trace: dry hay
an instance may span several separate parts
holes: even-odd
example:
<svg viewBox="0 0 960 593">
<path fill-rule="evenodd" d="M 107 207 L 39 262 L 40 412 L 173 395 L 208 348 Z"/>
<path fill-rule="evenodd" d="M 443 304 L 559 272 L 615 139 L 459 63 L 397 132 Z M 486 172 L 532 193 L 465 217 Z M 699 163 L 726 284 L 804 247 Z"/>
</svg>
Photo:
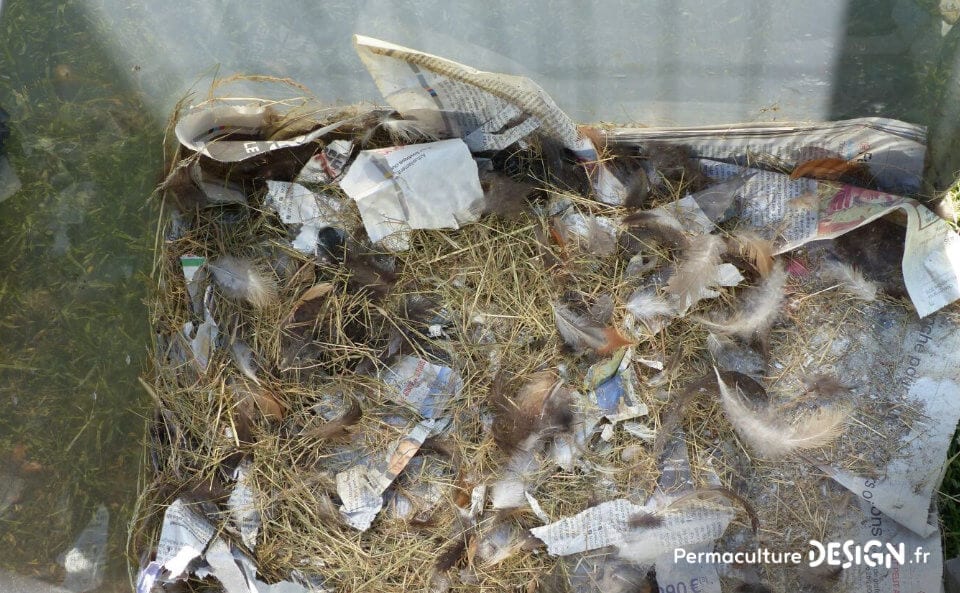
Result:
<svg viewBox="0 0 960 593">
<path fill-rule="evenodd" d="M 159 404 L 151 446 L 153 473 L 144 487 L 130 545 L 145 554 L 156 540 L 163 511 L 176 497 L 187 497 L 240 543 L 223 510 L 234 467 L 247 458 L 263 523 L 253 556 L 266 579 L 287 579 L 292 570 L 319 575 L 338 591 L 422 591 L 447 583 L 455 590 L 566 590 L 570 574 L 581 584 L 601 552 L 563 559 L 551 558 L 525 530 L 543 523 L 527 508 L 498 512 L 486 507 L 475 526 L 465 530 L 460 515 L 474 485 L 495 481 L 510 457 L 490 437 L 491 391 L 514 390 L 547 369 L 581 392 L 589 366 L 610 357 L 569 351 L 557 330 L 553 303 L 564 302 L 581 312 L 612 298 L 612 326 L 624 328 L 624 303 L 658 271 L 628 275 L 627 264 L 638 246 L 666 267 L 679 253 L 643 237 L 621 243 L 604 255 L 560 232 L 549 209 L 563 200 L 582 213 L 620 220 L 628 210 L 609 207 L 548 182 L 537 145 L 510 158 L 513 177 L 535 186 L 523 211 L 506 217 L 489 215 L 458 230 L 414 231 L 410 250 L 396 255 L 377 252 L 365 241 L 357 214 L 346 231 L 347 261 L 315 259 L 290 248 L 290 232 L 262 204 L 262 183 L 250 183 L 250 203 L 182 211 L 184 228 L 178 236 L 168 216 L 158 232 L 156 295 L 150 306 L 158 341 L 155 365 L 147 381 Z M 713 360 L 706 348 L 707 333 L 693 318 L 735 305 L 739 289 L 732 289 L 654 332 L 639 323 L 627 336 L 636 341 L 633 368 L 636 396 L 650 413 L 637 421 L 655 433 L 672 414 L 687 437 L 694 487 L 713 487 L 717 476 L 724 487 L 750 499 L 759 520 L 760 534 L 752 540 L 750 515 L 740 511 L 724 542 L 732 546 L 764 545 L 773 550 L 805 550 L 808 540 L 830 538 L 832 510 L 854 502 L 818 469 L 817 463 L 835 463 L 863 473 L 873 471 L 891 456 L 889 433 L 910 425 L 918 412 L 906 411 L 895 418 L 855 386 L 845 404 L 855 411 L 835 446 L 774 461 L 755 459 L 726 422 L 714 387 L 678 409 L 684 387 L 712 372 Z M 456 369 L 464 384 L 446 408 L 452 423 L 447 433 L 429 440 L 391 489 L 416 501 L 425 483 L 437 486 L 440 498 L 403 518 L 388 501 L 369 531 L 361 533 L 343 523 L 338 510 L 335 474 L 389 449 L 420 416 L 378 377 L 404 353 Z M 844 293 L 791 277 L 784 310 L 766 345 L 771 355 L 763 385 L 775 406 L 801 411 L 820 404 L 804 391 L 802 378 L 812 372 L 843 373 L 843 363 L 830 346 L 866 324 L 862 306 L 849 307 Z M 530 490 L 553 521 L 607 500 L 625 497 L 640 505 L 653 494 L 660 472 L 653 444 L 617 427 L 608 442 L 593 435 L 572 470 L 543 465 L 529 478 Z M 225 344 L 215 350 L 206 372 L 198 371 L 180 331 L 189 320 L 196 320 L 179 260 L 187 253 L 213 259 L 226 254 L 251 258 L 278 281 L 278 301 L 262 308 L 227 298 L 215 287 L 213 313 Z M 260 385 L 244 377 L 230 357 L 230 339 L 242 340 L 258 355 Z M 513 553 L 490 562 L 482 549 L 491 534 L 507 534 Z M 371 147 L 389 145 L 390 138 L 369 133 L 372 118 L 343 134 Z M 347 412 L 355 401 L 363 414 L 345 430 L 332 430 L 328 421 Z M 461 543 L 465 553 L 440 574 L 433 568 Z M 786 589 L 795 577 L 787 570 L 765 576 Z M 663 362 L 663 372 L 639 362 L 640 358 Z M 680 183 L 664 203 L 683 195 Z M 319 297 L 304 302 L 302 296 L 312 288 Z M 336 185 L 316 189 L 342 195 Z M 645 568 L 629 578 L 646 581 Z M 276 129 L 310 128 L 284 125 L 281 116 Z"/>
</svg>

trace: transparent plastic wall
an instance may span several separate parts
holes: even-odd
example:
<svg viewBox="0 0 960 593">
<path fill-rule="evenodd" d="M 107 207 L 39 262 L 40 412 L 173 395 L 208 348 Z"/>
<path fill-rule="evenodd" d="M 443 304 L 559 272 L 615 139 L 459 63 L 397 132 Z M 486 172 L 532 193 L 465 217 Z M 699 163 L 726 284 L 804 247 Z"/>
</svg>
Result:
<svg viewBox="0 0 960 593">
<path fill-rule="evenodd" d="M 0 0 L 0 106 L 10 113 L 11 134 L 5 152 L 24 185 L 20 193 L 0 199 L 0 463 L 0 567 L 63 584 L 62 566 L 81 533 L 109 511 L 109 570 L 100 591 L 127 591 L 126 529 L 144 462 L 141 442 L 152 404 L 137 382 L 152 340 L 145 307 L 156 231 L 156 203 L 147 199 L 162 174 L 162 131 L 175 104 L 191 90 L 201 98 L 213 78 L 239 73 L 290 77 L 330 103 L 381 102 L 380 95 L 350 44 L 355 32 L 443 56 L 483 70 L 526 75 L 540 85 L 575 121 L 643 125 L 688 125 L 759 121 L 832 120 L 874 115 L 927 125 L 930 139 L 928 182 L 941 189 L 954 181 L 960 168 L 960 99 L 960 28 L 952 26 L 960 12 L 953 0 L 800 1 L 578 0 L 503 1 L 427 0 Z M 42 590 L 0 573 L 0 590 Z"/>
</svg>

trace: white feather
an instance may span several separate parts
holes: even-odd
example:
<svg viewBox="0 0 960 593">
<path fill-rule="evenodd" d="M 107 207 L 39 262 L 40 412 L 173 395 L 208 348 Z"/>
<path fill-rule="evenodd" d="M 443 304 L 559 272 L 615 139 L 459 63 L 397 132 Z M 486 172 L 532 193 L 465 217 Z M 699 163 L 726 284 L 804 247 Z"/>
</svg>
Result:
<svg viewBox="0 0 960 593">
<path fill-rule="evenodd" d="M 848 413 L 841 409 L 823 408 L 791 425 L 776 420 L 771 409 L 757 414 L 747 406 L 738 390 L 735 394 L 723 381 L 715 368 L 724 411 L 728 419 L 740 438 L 756 453 L 767 459 L 777 459 L 796 451 L 826 446 L 837 437 Z"/>
<path fill-rule="evenodd" d="M 719 284 L 720 278 L 719 267 L 721 262 L 720 257 L 726 248 L 725 242 L 718 235 L 706 234 L 693 239 L 689 247 L 684 250 L 682 259 L 666 285 L 666 292 L 676 298 L 678 311 L 682 314 L 699 301 L 709 289 Z"/>
<path fill-rule="evenodd" d="M 230 256 L 224 256 L 208 263 L 217 284 L 225 295 L 236 300 L 245 300 L 256 307 L 263 308 L 276 303 L 278 299 L 278 290 L 276 280 L 267 272 L 261 269 L 253 262 L 247 259 Z"/>
<path fill-rule="evenodd" d="M 435 134 L 424 124 L 416 120 L 390 119 L 385 119 L 379 123 L 388 133 L 391 139 L 395 144 L 402 145 L 419 142 L 432 141 L 437 139 Z"/>
<path fill-rule="evenodd" d="M 769 275 L 764 279 L 763 283 L 751 289 L 742 302 L 739 309 L 724 320 L 712 321 L 701 318 L 696 319 L 711 331 L 719 334 L 732 335 L 745 339 L 750 339 L 765 332 L 772 326 L 779 314 L 784 297 L 784 289 L 787 278 L 787 274 L 781 262 L 777 261 Z"/>
<path fill-rule="evenodd" d="M 836 281 L 846 292 L 863 301 L 876 301 L 877 285 L 866 279 L 860 271 L 845 263 L 831 260 L 823 262 L 819 273 L 823 279 L 829 281 Z"/>
</svg>

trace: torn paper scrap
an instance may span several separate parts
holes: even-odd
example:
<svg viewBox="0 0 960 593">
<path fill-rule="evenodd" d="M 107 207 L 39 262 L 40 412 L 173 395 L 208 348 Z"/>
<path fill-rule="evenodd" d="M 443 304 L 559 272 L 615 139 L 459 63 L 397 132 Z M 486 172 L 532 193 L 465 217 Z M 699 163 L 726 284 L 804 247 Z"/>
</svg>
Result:
<svg viewBox="0 0 960 593">
<path fill-rule="evenodd" d="M 608 143 L 632 146 L 642 146 L 648 143 L 662 143 L 687 146 L 694 156 L 738 165 L 761 168 L 769 160 L 771 166 L 789 168 L 806 161 L 830 156 L 863 162 L 868 168 L 878 187 L 894 193 L 911 194 L 920 190 L 926 151 L 926 131 L 924 127 L 892 119 L 870 117 L 832 122 L 806 123 L 772 122 L 718 125 L 692 128 L 616 128 L 605 132 Z"/>
<path fill-rule="evenodd" d="M 354 42 L 357 52 L 386 101 L 405 117 L 414 119 L 431 128 L 437 138 L 463 138 L 472 152 L 499 151 L 537 130 L 562 143 L 586 166 L 598 196 L 604 203 L 621 204 L 625 191 L 621 183 L 598 162 L 598 155 L 591 141 L 581 134 L 576 124 L 562 111 L 539 85 L 524 77 L 480 71 L 456 62 L 376 39 L 355 35 Z"/>
<path fill-rule="evenodd" d="M 201 556 L 208 543 L 215 533 L 215 528 L 203 515 L 191 508 L 181 499 L 176 499 L 165 512 L 155 558 L 155 562 L 168 572 L 171 579 L 175 579 L 182 574 L 191 561 Z"/>
<path fill-rule="evenodd" d="M 353 142 L 345 140 L 333 140 L 306 163 L 294 180 L 299 183 L 329 184 L 335 181 L 341 176 L 352 153 L 354 146 Z"/>
<path fill-rule="evenodd" d="M 383 494 L 403 470 L 427 438 L 436 430 L 438 422 L 432 419 L 419 423 L 391 449 L 382 461 L 368 465 L 358 465 L 336 475 L 337 492 L 342 501 L 340 511 L 347 523 L 356 529 L 363 531 L 367 530 L 383 506 Z"/>
<path fill-rule="evenodd" d="M 960 360 L 960 333 L 953 322 L 943 313 L 921 320 L 910 320 L 902 337 L 892 335 L 890 339 L 902 344 L 898 360 L 885 361 L 897 370 L 893 380 L 896 398 L 890 405 L 907 406 L 920 412 L 920 418 L 914 421 L 910 431 L 899 436 L 901 451 L 880 473 L 882 477 L 874 479 L 856 476 L 840 468 L 824 468 L 835 480 L 891 518 L 924 538 L 937 532 L 939 525 L 927 523 L 929 502 L 943 475 L 949 444 L 960 416 L 960 385 L 956 370 Z"/>
<path fill-rule="evenodd" d="M 245 460 L 236 468 L 234 475 L 235 483 L 226 504 L 232 521 L 240 533 L 243 542 L 251 551 L 255 548 L 256 540 L 261 524 L 260 514 L 257 508 L 251 481 L 251 464 L 250 460 Z"/>
<path fill-rule="evenodd" d="M 662 514 L 663 522 L 659 527 L 634 528 L 629 525 L 630 518 L 638 514 L 650 514 L 655 511 L 655 507 L 636 505 L 624 499 L 616 499 L 590 508 L 578 514 L 541 527 L 531 528 L 531 533 L 545 543 L 550 554 L 562 556 L 596 549 L 608 546 L 615 546 L 620 556 L 635 562 L 651 562 L 658 556 L 675 548 L 716 541 L 722 534 L 734 514 L 731 510 L 718 507 L 685 507 L 682 512 L 667 512 Z"/>
<path fill-rule="evenodd" d="M 461 139 L 435 142 L 361 152 L 340 182 L 341 188 L 356 202 L 369 238 L 375 243 L 386 239 L 384 244 L 390 249 L 398 251 L 409 248 L 409 229 L 456 229 L 463 225 L 477 220 L 484 198 L 477 167 L 466 145 Z"/>
<path fill-rule="evenodd" d="M 320 231 L 331 226 L 343 227 L 344 223 L 344 204 L 332 195 L 316 193 L 297 183 L 267 180 L 268 192 L 265 198 L 264 206 L 277 212 L 282 222 L 293 225 L 299 225 L 299 233 L 292 243 L 293 247 L 302 253 L 316 253 Z"/>
<path fill-rule="evenodd" d="M 464 384 L 462 378 L 451 368 L 433 364 L 416 356 L 408 355 L 384 371 L 382 379 L 386 384 L 398 390 L 397 401 L 412 404 L 424 418 L 438 418 L 443 415 L 447 402 L 462 390 Z"/>
<path fill-rule="evenodd" d="M 109 517 L 109 512 L 105 506 L 100 504 L 88 525 L 82 530 L 72 547 L 61 555 L 60 562 L 66 572 L 62 585 L 65 589 L 78 593 L 96 590 L 102 583 L 106 566 Z"/>
<path fill-rule="evenodd" d="M 889 543 L 898 553 L 903 552 L 903 564 L 893 557 L 889 568 L 882 563 L 871 567 L 866 562 L 852 563 L 841 571 L 838 588 L 846 587 L 850 590 L 860 589 L 878 593 L 922 593 L 941 590 L 941 582 L 943 571 L 943 559 L 941 547 L 941 536 L 938 530 L 928 536 L 920 536 L 890 518 L 869 503 L 861 500 L 859 507 L 852 507 L 843 523 L 854 527 L 850 531 L 842 534 L 842 539 L 851 539 L 858 545 L 862 546 L 871 541 L 881 542 L 881 552 L 887 552 Z M 935 525 L 939 523 L 937 515 L 932 512 L 926 522 Z M 812 549 L 813 554 L 818 555 L 817 550 Z M 927 518 L 925 513 L 920 520 Z"/>
<path fill-rule="evenodd" d="M 189 254 L 180 257 L 181 265 L 189 296 L 194 312 L 199 314 L 202 306 L 201 292 L 202 278 L 198 273 L 205 263 L 207 258 Z"/>
</svg>

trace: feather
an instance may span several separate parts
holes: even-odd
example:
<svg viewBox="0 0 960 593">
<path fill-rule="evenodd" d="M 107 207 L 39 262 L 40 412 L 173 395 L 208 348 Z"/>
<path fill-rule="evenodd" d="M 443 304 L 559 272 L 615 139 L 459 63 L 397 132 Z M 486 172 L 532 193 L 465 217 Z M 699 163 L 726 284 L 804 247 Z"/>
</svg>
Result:
<svg viewBox="0 0 960 593">
<path fill-rule="evenodd" d="M 427 125 L 414 119 L 391 119 L 383 119 L 380 124 L 387 132 L 392 142 L 396 145 L 403 145 L 421 142 L 427 142 L 437 140 L 437 136 L 431 131 Z"/>
<path fill-rule="evenodd" d="M 625 308 L 637 319 L 646 323 L 660 317 L 666 317 L 673 316 L 676 312 L 675 308 L 667 301 L 655 293 L 655 290 L 648 288 L 642 288 L 634 292 L 625 305 Z"/>
<path fill-rule="evenodd" d="M 671 248 L 685 248 L 690 242 L 681 224 L 676 217 L 659 209 L 637 212 L 623 218 L 622 222 L 640 239 L 651 239 Z"/>
<path fill-rule="evenodd" d="M 285 325 L 309 326 L 313 324 L 322 310 L 323 306 L 327 301 L 327 296 L 333 291 L 333 284 L 329 282 L 323 282 L 315 285 L 304 291 L 297 299 L 291 309 L 291 311 L 286 320 Z"/>
<path fill-rule="evenodd" d="M 604 327 L 592 321 L 585 316 L 578 315 L 563 305 L 553 304 L 554 315 L 558 331 L 566 344 L 576 352 L 592 350 L 601 355 L 609 354 L 622 347 L 634 343 L 628 339 L 622 336 L 616 328 L 612 326 Z"/>
<path fill-rule="evenodd" d="M 438 572 L 445 572 L 458 565 L 463 558 L 466 552 L 467 544 L 466 537 L 462 535 L 453 539 L 444 546 L 440 551 L 435 562 L 435 570 Z"/>
<path fill-rule="evenodd" d="M 569 432 L 574 424 L 573 399 L 571 394 L 551 371 L 543 371 L 533 376 L 513 398 L 507 396 L 502 377 L 498 376 L 491 388 L 490 401 L 495 420 L 492 430 L 493 439 L 501 449 L 507 452 L 513 452 L 519 449 L 530 449 L 540 438 L 559 432 Z"/>
<path fill-rule="evenodd" d="M 755 535 L 759 533 L 759 517 L 750 501 L 728 488 L 721 486 L 715 486 L 713 487 L 701 488 L 680 496 L 672 501 L 668 507 L 672 509 L 682 507 L 688 502 L 694 500 L 712 499 L 719 498 L 726 499 L 740 504 L 744 509 L 751 521 L 751 526 Z"/>
<path fill-rule="evenodd" d="M 744 440 L 753 451 L 768 459 L 781 458 L 793 452 L 825 446 L 837 437 L 847 417 L 847 412 L 840 409 L 823 408 L 791 426 L 778 421 L 773 410 L 768 409 L 758 414 L 748 407 L 737 389 L 733 393 L 715 369 L 723 407 L 728 419 L 740 438 Z"/>
<path fill-rule="evenodd" d="M 350 435 L 349 428 L 359 422 L 363 414 L 362 409 L 356 399 L 348 398 L 348 403 L 347 408 L 339 417 L 329 421 L 322 422 L 317 426 L 303 428 L 300 434 L 302 437 L 324 441 L 330 441 L 344 438 Z"/>
<path fill-rule="evenodd" d="M 790 174 L 790 179 L 794 180 L 803 177 L 837 181 L 844 177 L 859 178 L 869 175 L 869 170 L 863 162 L 847 160 L 841 158 L 830 157 L 810 160 L 798 164 Z"/>
<path fill-rule="evenodd" d="M 278 290 L 276 280 L 267 272 L 250 260 L 231 256 L 224 256 L 207 264 L 213 273 L 214 279 L 225 295 L 236 300 L 244 300 L 258 308 L 264 308 L 276 303 L 278 299 Z"/>
<path fill-rule="evenodd" d="M 231 356 L 240 371 L 247 377 L 259 385 L 260 383 L 257 374 L 260 364 L 257 362 L 255 352 L 245 343 L 235 339 L 231 344 Z"/>
<path fill-rule="evenodd" d="M 869 302 L 876 300 L 877 285 L 864 277 L 862 273 L 847 263 L 831 260 L 825 260 L 821 266 L 820 275 L 824 280 L 835 281 L 847 292 L 858 299 Z"/>
<path fill-rule="evenodd" d="M 481 209 L 483 214 L 492 214 L 508 220 L 517 218 L 529 210 L 530 205 L 527 198 L 535 188 L 530 184 L 516 181 L 503 173 L 495 171 L 481 175 L 481 184 L 484 194 L 484 198 Z"/>
<path fill-rule="evenodd" d="M 751 289 L 740 305 L 740 309 L 723 320 L 717 321 L 712 321 L 701 318 L 696 319 L 714 334 L 733 335 L 748 340 L 757 337 L 762 337 L 770 328 L 778 317 L 784 297 L 784 287 L 786 283 L 787 274 L 781 262 L 777 261 L 768 277 L 759 285 Z"/>
<path fill-rule="evenodd" d="M 767 277 L 772 270 L 773 264 L 773 245 L 772 241 L 763 238 L 756 231 L 744 229 L 738 231 L 733 234 L 732 239 L 738 247 L 740 254 L 749 260 L 755 267 L 762 277 Z"/>
<path fill-rule="evenodd" d="M 639 512 L 629 517 L 627 523 L 628 527 L 637 529 L 648 528 L 654 528 L 662 526 L 664 522 L 663 517 L 651 513 L 643 512 Z"/>
<path fill-rule="evenodd" d="M 806 386 L 806 393 L 816 393 L 824 397 L 831 398 L 846 395 L 850 392 L 851 388 L 840 381 L 836 376 L 818 373 L 803 379 Z"/>
<path fill-rule="evenodd" d="M 642 168 L 637 168 L 631 175 L 626 186 L 626 194 L 624 200 L 624 207 L 631 209 L 641 208 L 650 196 L 650 184 L 646 171 Z"/>
<path fill-rule="evenodd" d="M 725 181 L 713 184 L 691 195 L 693 199 L 708 218 L 715 223 L 726 219 L 733 205 L 738 193 L 742 193 L 742 188 L 746 182 L 753 174 L 748 173 Z"/>
<path fill-rule="evenodd" d="M 720 257 L 725 250 L 725 243 L 721 237 L 710 234 L 699 236 L 684 250 L 682 259 L 666 285 L 666 292 L 677 300 L 677 308 L 681 313 L 686 311 L 703 297 L 705 291 L 710 289 L 720 281 Z"/>
</svg>

